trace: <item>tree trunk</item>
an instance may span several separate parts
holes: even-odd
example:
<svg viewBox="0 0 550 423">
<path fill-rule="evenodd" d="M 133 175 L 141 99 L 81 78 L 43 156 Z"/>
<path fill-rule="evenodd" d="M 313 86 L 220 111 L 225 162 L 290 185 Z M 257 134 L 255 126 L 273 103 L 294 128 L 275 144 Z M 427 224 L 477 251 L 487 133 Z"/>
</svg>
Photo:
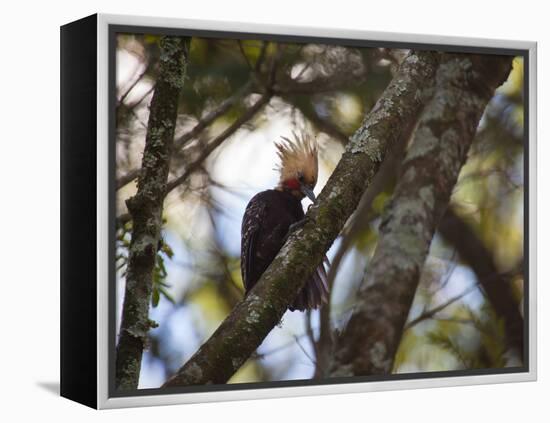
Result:
<svg viewBox="0 0 550 423">
<path fill-rule="evenodd" d="M 512 57 L 467 55 L 449 55 L 438 70 L 435 96 L 426 107 L 411 145 L 403 163 L 402 175 L 396 187 L 391 203 L 382 216 L 378 245 L 370 262 L 358 294 L 357 305 L 345 330 L 339 340 L 331 371 L 331 376 L 350 376 L 380 374 L 387 374 L 391 371 L 395 355 L 418 283 L 420 272 L 426 258 L 435 229 L 448 204 L 450 196 L 484 110 L 494 91 L 506 78 L 511 68 Z"/>
<path fill-rule="evenodd" d="M 167 387 L 225 383 L 245 362 L 279 321 L 289 305 L 293 302 L 299 291 L 322 260 L 324 255 L 357 205 L 364 191 L 370 183 L 391 144 L 400 137 L 403 128 L 416 119 L 431 94 L 435 72 L 440 55 L 432 52 L 413 52 L 404 61 L 398 73 L 356 133 L 351 138 L 339 163 L 316 202 L 307 213 L 305 225 L 292 234 L 270 266 L 246 298 L 240 302 L 215 332 L 179 371 L 162 386 Z"/>
<path fill-rule="evenodd" d="M 329 292 L 331 293 L 338 270 L 344 257 L 349 250 L 358 235 L 363 233 L 370 224 L 374 217 L 372 210 L 372 204 L 374 200 L 382 191 L 388 182 L 396 178 L 408 144 L 416 125 L 417 121 L 412 121 L 402 133 L 400 137 L 388 152 L 378 171 L 373 178 L 371 183 L 364 193 L 353 215 L 349 220 L 347 227 L 342 234 L 339 248 L 332 259 L 328 275 Z M 335 334 L 331 324 L 331 295 L 327 304 L 321 308 L 318 347 L 318 353 L 314 378 L 323 378 L 329 376 L 330 366 L 334 352 L 334 344 Z"/>
<path fill-rule="evenodd" d="M 138 188 L 135 196 L 127 200 L 128 209 L 133 221 L 132 236 L 127 267 L 126 283 L 119 340 L 116 353 L 116 388 L 122 390 L 136 389 L 138 385 L 143 349 L 148 331 L 154 323 L 150 321 L 148 316 L 152 287 L 152 275 L 155 264 L 162 223 L 162 214 L 176 121 L 179 95 L 184 82 L 187 59 L 187 49 L 186 40 L 178 37 L 162 37 L 161 42 L 159 73 L 151 103 L 147 130 L 146 141 L 138 183 Z"/>
</svg>

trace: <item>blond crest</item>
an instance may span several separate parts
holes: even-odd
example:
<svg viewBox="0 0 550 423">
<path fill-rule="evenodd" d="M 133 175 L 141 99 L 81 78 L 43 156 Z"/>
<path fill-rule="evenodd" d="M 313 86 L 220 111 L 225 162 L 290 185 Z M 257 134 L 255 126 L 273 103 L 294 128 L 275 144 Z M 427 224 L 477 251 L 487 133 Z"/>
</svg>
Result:
<svg viewBox="0 0 550 423">
<path fill-rule="evenodd" d="M 294 141 L 285 137 L 281 137 L 283 141 L 275 143 L 280 163 L 276 169 L 280 174 L 279 187 L 282 187 L 284 182 L 290 180 L 295 179 L 302 175 L 306 183 L 312 187 L 314 187 L 317 181 L 318 167 L 318 153 L 317 144 L 315 138 L 305 132 L 298 134 L 293 132 Z"/>
</svg>

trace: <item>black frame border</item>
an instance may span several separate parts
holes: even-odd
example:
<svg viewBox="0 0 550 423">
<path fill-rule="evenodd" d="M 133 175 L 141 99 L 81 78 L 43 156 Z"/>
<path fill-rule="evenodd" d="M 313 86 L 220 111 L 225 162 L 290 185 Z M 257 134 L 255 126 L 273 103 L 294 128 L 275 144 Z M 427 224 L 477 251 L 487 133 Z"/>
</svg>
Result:
<svg viewBox="0 0 550 423">
<path fill-rule="evenodd" d="M 60 239 L 60 395 L 93 408 L 97 407 L 97 243 L 97 23 L 97 15 L 92 15 L 61 27 L 60 36 Z"/>
</svg>

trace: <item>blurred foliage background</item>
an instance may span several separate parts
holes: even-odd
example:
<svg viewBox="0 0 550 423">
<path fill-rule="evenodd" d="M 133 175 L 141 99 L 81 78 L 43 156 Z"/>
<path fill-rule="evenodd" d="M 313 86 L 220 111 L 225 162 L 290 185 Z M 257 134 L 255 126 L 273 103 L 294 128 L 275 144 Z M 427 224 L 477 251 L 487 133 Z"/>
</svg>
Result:
<svg viewBox="0 0 550 423">
<path fill-rule="evenodd" d="M 247 203 L 254 194 L 277 185 L 275 141 L 297 129 L 315 133 L 320 147 L 320 176 L 315 192 L 319 193 L 338 161 L 346 142 L 386 87 L 407 51 L 338 46 L 192 37 L 187 76 L 180 101 L 176 139 L 169 181 L 175 181 L 165 201 L 163 243 L 155 270 L 151 317 L 159 325 L 151 332 L 141 368 L 140 388 L 158 387 L 186 361 L 218 326 L 244 294 L 240 272 L 240 223 Z M 462 220 L 486 252 L 499 282 L 510 284 L 515 306 L 523 314 L 523 153 L 523 61 L 517 57 L 508 81 L 497 91 L 480 122 L 476 139 L 453 193 L 451 207 L 455 216 Z M 521 363 L 521 357 L 507 346 L 506 324 L 489 300 L 474 269 L 448 238 L 436 233 L 393 368 L 395 373 L 515 366 Z M 116 116 L 117 228 L 117 328 L 123 299 L 127 250 L 131 232 L 125 202 L 136 191 L 134 177 L 140 166 L 148 118 L 148 105 L 154 88 L 159 37 L 155 35 L 118 34 L 116 60 L 117 101 Z M 395 166 L 372 201 L 355 214 L 329 251 L 329 259 L 337 258 L 337 266 L 331 273 L 333 286 L 329 316 L 332 327 L 343 329 L 354 305 L 354 294 L 376 245 L 379 216 L 392 193 L 400 168 Z M 316 351 L 321 322 L 319 310 L 308 313 L 286 312 L 281 324 L 273 330 L 250 360 L 236 373 L 229 383 L 302 379 L 309 379 L 316 374 Z M 262 98 L 267 101 L 253 114 L 250 109 Z M 354 219 L 364 223 L 350 232 Z"/>
</svg>

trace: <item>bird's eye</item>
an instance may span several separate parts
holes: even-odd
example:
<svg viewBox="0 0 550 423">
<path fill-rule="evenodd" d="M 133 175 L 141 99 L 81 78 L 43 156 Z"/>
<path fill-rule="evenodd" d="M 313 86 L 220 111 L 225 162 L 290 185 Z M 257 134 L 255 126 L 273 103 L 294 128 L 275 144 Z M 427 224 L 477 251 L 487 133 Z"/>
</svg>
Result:
<svg viewBox="0 0 550 423">
<path fill-rule="evenodd" d="M 305 182 L 304 181 L 304 177 L 303 173 L 299 172 L 297 176 L 298 176 L 298 181 L 301 183 Z"/>
</svg>

